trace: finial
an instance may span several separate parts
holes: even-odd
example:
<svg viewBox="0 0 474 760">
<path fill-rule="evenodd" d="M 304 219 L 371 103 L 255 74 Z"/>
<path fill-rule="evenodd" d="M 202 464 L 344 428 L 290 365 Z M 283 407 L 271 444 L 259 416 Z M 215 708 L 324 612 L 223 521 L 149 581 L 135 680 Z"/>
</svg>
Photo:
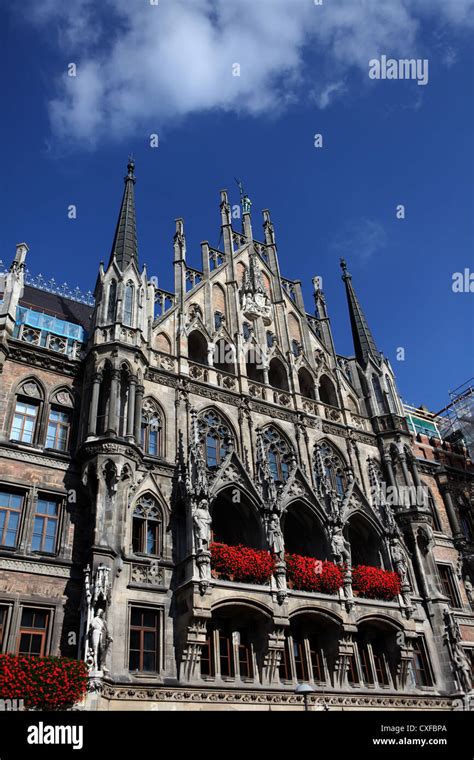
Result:
<svg viewBox="0 0 474 760">
<path fill-rule="evenodd" d="M 127 168 L 128 172 L 127 176 L 124 180 L 130 179 L 134 181 L 135 181 L 135 177 L 134 173 L 135 167 L 135 162 L 133 158 L 133 154 L 130 154 L 128 160 Z"/>
<path fill-rule="evenodd" d="M 343 274 L 342 278 L 345 280 L 346 279 L 351 279 L 351 275 L 348 271 L 346 262 L 344 258 L 340 258 L 340 266 L 342 270 Z"/>
<path fill-rule="evenodd" d="M 242 182 L 238 179 L 234 177 L 235 180 L 239 188 L 240 192 L 240 199 L 243 213 L 250 213 L 252 202 L 247 194 L 245 193 Z"/>
</svg>

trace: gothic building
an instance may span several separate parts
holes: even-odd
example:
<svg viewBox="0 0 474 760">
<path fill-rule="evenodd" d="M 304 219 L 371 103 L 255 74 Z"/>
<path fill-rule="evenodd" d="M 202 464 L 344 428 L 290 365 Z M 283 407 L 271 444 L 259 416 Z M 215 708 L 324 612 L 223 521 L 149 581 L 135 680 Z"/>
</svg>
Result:
<svg viewBox="0 0 474 760">
<path fill-rule="evenodd" d="M 130 161 L 110 258 L 100 266 L 92 300 L 26 275 L 27 245 L 19 244 L 12 264 L 0 276 L 0 651 L 85 658 L 91 675 L 87 709 L 302 709 L 301 683 L 311 688 L 309 703 L 319 709 L 466 709 L 472 687 L 474 632 L 472 497 L 473 469 L 466 449 L 409 428 L 391 365 L 378 348 L 361 307 L 345 262 L 341 263 L 354 343 L 354 357 L 336 353 L 326 301 L 317 277 L 314 281 L 314 311 L 306 312 L 300 281 L 282 277 L 270 212 L 263 211 L 263 235 L 254 236 L 248 196 L 242 195 L 242 229 L 234 230 L 227 192 L 220 194 L 222 251 L 202 242 L 202 270 L 188 266 L 183 219 L 177 219 L 174 240 L 174 292 L 165 292 L 140 264 L 135 224 L 134 163 Z"/>
</svg>

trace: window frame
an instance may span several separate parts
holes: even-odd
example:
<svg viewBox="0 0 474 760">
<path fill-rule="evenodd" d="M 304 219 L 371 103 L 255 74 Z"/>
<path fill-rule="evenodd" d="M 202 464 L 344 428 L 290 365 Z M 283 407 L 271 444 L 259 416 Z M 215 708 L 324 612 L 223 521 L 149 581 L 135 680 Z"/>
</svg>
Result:
<svg viewBox="0 0 474 760">
<path fill-rule="evenodd" d="M 41 425 L 41 414 L 44 401 L 40 398 L 27 396 L 21 392 L 14 395 L 14 403 L 12 407 L 12 414 L 9 429 L 9 440 L 19 445 L 30 446 L 34 446 L 38 444 L 39 432 Z M 21 434 L 23 435 L 25 427 L 26 418 L 33 416 L 22 413 L 17 411 L 18 403 L 35 408 L 36 410 L 30 441 L 26 441 L 21 438 L 17 438 L 13 437 L 15 418 L 17 414 L 22 416 Z"/>
<path fill-rule="evenodd" d="M 163 672 L 163 607 L 141 603 L 139 600 L 135 602 L 130 602 L 128 606 L 128 629 L 126 653 L 126 669 L 132 676 L 141 677 L 155 677 Z M 136 650 L 131 648 L 131 635 L 132 631 L 137 629 L 143 632 L 154 630 L 156 634 L 155 663 L 155 670 L 132 669 L 130 660 L 132 651 L 139 651 L 140 664 L 143 664 L 143 657 L 146 651 L 153 651 L 141 649 Z M 156 615 L 156 625 L 153 629 L 142 625 L 140 626 L 132 625 L 132 615 L 134 611 L 140 611 L 142 614 L 150 612 Z M 144 636 L 140 634 L 140 646 L 144 641 Z"/>
<path fill-rule="evenodd" d="M 36 495 L 34 502 L 34 509 L 32 515 L 32 520 L 30 549 L 32 553 L 51 556 L 55 556 L 58 554 L 60 537 L 62 532 L 64 504 L 64 498 L 57 494 L 39 491 Z M 54 548 L 50 551 L 43 548 L 46 537 L 46 528 L 49 522 L 55 522 L 56 526 L 54 538 Z M 57 508 L 57 514 L 55 518 L 46 513 L 38 513 L 38 502 L 55 503 Z M 36 534 L 35 529 L 36 522 L 39 518 L 44 519 L 43 528 L 41 534 L 41 544 L 39 549 L 33 547 L 34 538 Z"/>
<path fill-rule="evenodd" d="M 40 657 L 49 655 L 52 628 L 53 610 L 49 608 L 27 604 L 22 604 L 20 608 L 19 621 L 19 625 L 16 639 L 15 654 L 23 656 L 36 656 Z M 23 635 L 40 636 L 41 640 L 40 652 L 35 654 L 20 652 L 21 640 Z M 22 622 L 23 615 L 26 610 L 32 610 L 34 614 L 39 613 L 45 614 L 46 618 L 46 623 L 44 628 L 38 628 L 31 626 L 24 626 Z"/>
<path fill-rule="evenodd" d="M 436 562 L 440 585 L 440 589 L 443 594 L 449 598 L 450 606 L 454 609 L 461 609 L 462 607 L 461 598 L 458 587 L 456 583 L 455 574 L 453 567 L 450 563 Z M 444 577 L 441 570 L 445 571 L 448 574 Z M 447 587 L 448 593 L 445 592 Z"/>
<path fill-rule="evenodd" d="M 3 526 L 0 535 L 0 548 L 3 550 L 10 550 L 14 551 L 18 549 L 21 539 L 22 529 L 24 520 L 26 500 L 27 500 L 27 492 L 11 488 L 6 484 L 0 484 L 0 494 L 6 494 L 9 496 L 18 496 L 22 500 L 19 509 L 12 509 L 8 506 L 4 506 L 0 504 L 0 513 L 4 511 L 8 512 L 8 517 Z M 8 533 L 8 527 L 10 520 L 10 512 L 18 513 L 18 522 L 16 527 L 15 542 L 13 545 L 8 545 L 3 543 L 4 538 L 6 533 Z"/>
<path fill-rule="evenodd" d="M 73 415 L 73 410 L 68 407 L 62 407 L 56 403 L 51 403 L 48 412 L 48 417 L 46 427 L 45 445 L 44 448 L 53 451 L 63 453 L 68 453 L 70 450 Z M 65 447 L 61 448 L 56 445 L 50 446 L 48 443 L 49 429 L 51 422 L 51 413 L 59 413 L 59 414 L 68 416 L 68 421 L 66 425 L 61 421 L 58 422 L 56 426 L 55 437 L 55 445 L 58 441 L 58 428 L 66 428 L 67 433 Z"/>
</svg>

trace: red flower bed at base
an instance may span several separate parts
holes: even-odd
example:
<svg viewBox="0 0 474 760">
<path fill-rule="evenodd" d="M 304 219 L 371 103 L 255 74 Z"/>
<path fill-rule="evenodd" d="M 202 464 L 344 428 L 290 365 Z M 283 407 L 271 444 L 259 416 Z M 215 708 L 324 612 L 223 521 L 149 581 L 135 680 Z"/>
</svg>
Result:
<svg viewBox="0 0 474 760">
<path fill-rule="evenodd" d="M 88 673 L 85 662 L 61 657 L 30 657 L 6 654 L 0 656 L 0 695 L 2 699 L 23 699 L 25 707 L 46 710 L 64 709 L 71 707 L 83 697 L 86 691 Z"/>
<path fill-rule="evenodd" d="M 231 579 L 237 581 L 259 584 L 268 584 L 274 570 L 274 559 L 268 551 L 251 549 L 242 545 L 232 546 L 220 543 L 212 543 L 210 547 L 211 553 L 212 568 L 215 574 L 224 579 Z"/>
<path fill-rule="evenodd" d="M 352 571 L 352 583 L 354 593 L 366 598 L 390 601 L 394 599 L 400 592 L 400 579 L 397 573 L 370 566 L 355 566 Z"/>
<path fill-rule="evenodd" d="M 322 593 L 332 594 L 336 594 L 343 585 L 343 580 L 344 576 L 341 568 L 331 562 L 317 560 L 313 558 L 292 554 L 286 554 L 285 559 L 287 567 L 287 576 L 289 584 L 295 589 L 300 590 L 318 591 Z"/>
</svg>

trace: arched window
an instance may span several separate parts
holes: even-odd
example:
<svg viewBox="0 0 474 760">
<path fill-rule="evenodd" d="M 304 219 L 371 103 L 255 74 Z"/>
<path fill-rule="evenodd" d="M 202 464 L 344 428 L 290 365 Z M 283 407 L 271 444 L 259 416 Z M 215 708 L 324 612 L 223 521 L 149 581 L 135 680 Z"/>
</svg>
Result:
<svg viewBox="0 0 474 760">
<path fill-rule="evenodd" d="M 30 444 L 37 443 L 39 428 L 39 422 L 41 415 L 44 397 L 43 391 L 39 383 L 32 379 L 28 379 L 23 382 L 17 391 L 10 432 L 10 440 Z"/>
<path fill-rule="evenodd" d="M 326 443 L 316 445 L 315 465 L 316 475 L 316 479 L 319 487 L 324 476 L 331 487 L 342 499 L 345 493 L 347 480 L 344 470 L 344 465 L 340 456 Z"/>
<path fill-rule="evenodd" d="M 388 401 L 391 413 L 397 414 L 397 409 L 396 398 L 393 384 L 390 378 L 386 375 L 385 377 L 387 388 Z"/>
<path fill-rule="evenodd" d="M 338 406 L 337 400 L 337 396 L 333 382 L 330 379 L 327 375 L 322 375 L 320 380 L 319 391 L 319 397 L 321 402 L 333 406 Z"/>
<path fill-rule="evenodd" d="M 116 309 L 117 283 L 114 279 L 110 282 L 108 294 L 107 315 L 107 322 L 110 323 L 115 321 Z"/>
<path fill-rule="evenodd" d="M 286 370 L 282 362 L 278 358 L 274 358 L 270 361 L 268 377 L 269 375 L 269 384 L 273 387 L 284 391 L 288 391 L 288 379 Z"/>
<path fill-rule="evenodd" d="M 314 382 L 312 377 L 310 373 L 306 368 L 303 367 L 299 369 L 298 374 L 299 387 L 301 395 L 307 398 L 315 399 Z"/>
<path fill-rule="evenodd" d="M 236 353 L 235 348 L 223 339 L 221 339 L 216 342 L 214 352 L 213 365 L 216 370 L 228 373 L 235 374 L 235 367 Z"/>
<path fill-rule="evenodd" d="M 233 438 L 231 431 L 227 423 L 213 410 L 209 410 L 200 416 L 198 420 L 198 428 L 200 439 L 204 446 L 207 465 L 210 469 L 218 467 L 226 456 L 228 452 L 230 444 Z"/>
<path fill-rule="evenodd" d="M 72 409 L 74 405 L 74 401 L 72 396 L 68 389 L 59 389 L 52 398 L 49 413 L 46 440 L 46 447 L 56 450 L 63 451 L 67 451 L 70 443 L 70 438 L 72 418 Z"/>
<path fill-rule="evenodd" d="M 389 412 L 388 408 L 387 401 L 382 389 L 379 377 L 373 373 L 372 378 L 372 382 L 373 390 L 378 410 L 377 414 L 385 414 Z"/>
<path fill-rule="evenodd" d="M 246 361 L 246 371 L 248 379 L 255 382 L 263 383 L 264 379 L 263 368 L 263 358 L 260 353 L 256 348 L 250 348 L 247 354 Z"/>
<path fill-rule="evenodd" d="M 133 513 L 132 547 L 134 552 L 148 555 L 157 556 L 161 555 L 162 543 L 162 513 L 157 501 L 151 495 L 144 495 L 138 500 Z"/>
<path fill-rule="evenodd" d="M 132 282 L 128 282 L 125 288 L 124 301 L 124 306 L 123 323 L 128 326 L 131 326 L 133 321 L 133 311 L 134 291 L 134 287 Z"/>
<path fill-rule="evenodd" d="M 197 330 L 193 330 L 188 337 L 188 357 L 190 361 L 195 362 L 199 364 L 206 365 L 208 364 L 208 349 L 207 342 L 203 334 Z"/>
<path fill-rule="evenodd" d="M 214 328 L 217 330 L 221 327 L 224 321 L 224 319 L 223 315 L 221 311 L 215 311 L 214 314 Z"/>
<path fill-rule="evenodd" d="M 290 472 L 291 463 L 294 458 L 294 454 L 286 441 L 275 428 L 271 427 L 263 430 L 263 441 L 270 470 L 274 480 L 278 482 L 286 482 Z"/>
<path fill-rule="evenodd" d="M 145 453 L 152 456 L 159 456 L 162 452 L 162 438 L 163 422 L 161 413 L 156 403 L 150 399 L 144 399 L 142 410 L 141 433 L 141 445 Z"/>
</svg>

